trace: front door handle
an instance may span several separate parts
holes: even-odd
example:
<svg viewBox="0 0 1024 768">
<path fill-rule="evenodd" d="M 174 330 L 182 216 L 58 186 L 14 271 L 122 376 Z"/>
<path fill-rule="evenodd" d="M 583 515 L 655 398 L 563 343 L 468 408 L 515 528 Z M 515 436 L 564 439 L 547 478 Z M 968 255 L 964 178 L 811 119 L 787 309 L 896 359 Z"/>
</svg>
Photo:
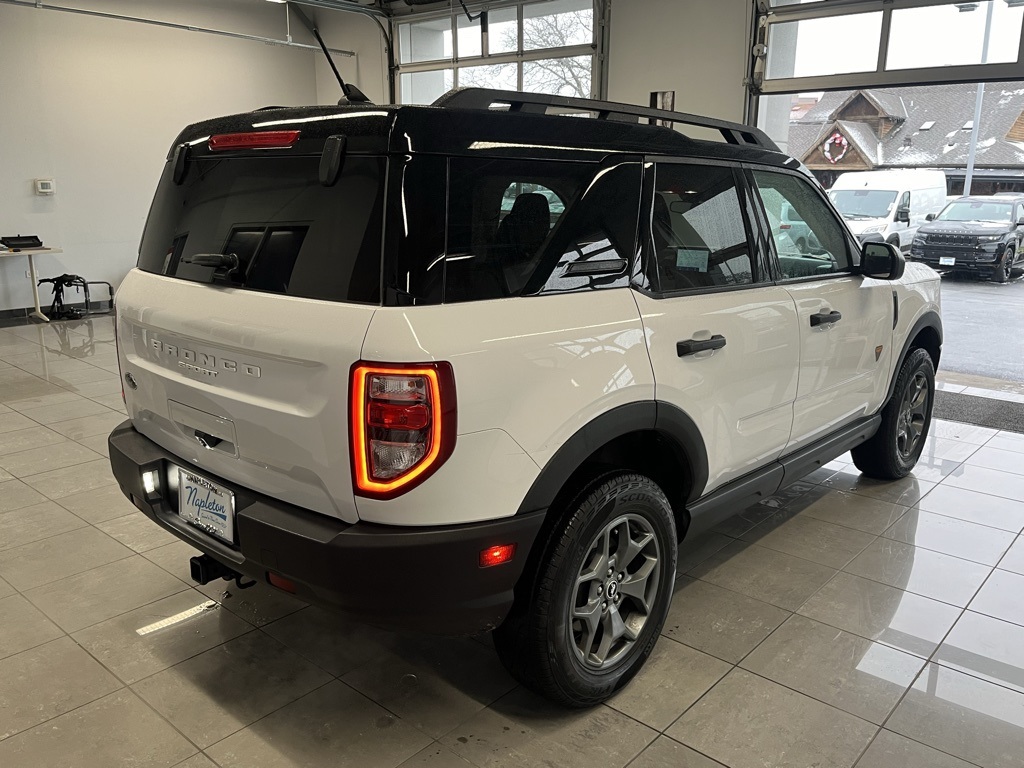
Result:
<svg viewBox="0 0 1024 768">
<path fill-rule="evenodd" d="M 720 349 L 726 345 L 726 340 L 724 336 L 720 335 L 713 335 L 711 338 L 704 340 L 691 339 L 677 342 L 677 353 L 679 357 L 688 356 L 703 351 Z"/>
<path fill-rule="evenodd" d="M 830 312 L 821 312 L 810 315 L 810 325 L 813 327 L 821 325 L 827 325 L 835 323 L 841 320 L 842 316 L 839 311 L 832 311 Z"/>
</svg>

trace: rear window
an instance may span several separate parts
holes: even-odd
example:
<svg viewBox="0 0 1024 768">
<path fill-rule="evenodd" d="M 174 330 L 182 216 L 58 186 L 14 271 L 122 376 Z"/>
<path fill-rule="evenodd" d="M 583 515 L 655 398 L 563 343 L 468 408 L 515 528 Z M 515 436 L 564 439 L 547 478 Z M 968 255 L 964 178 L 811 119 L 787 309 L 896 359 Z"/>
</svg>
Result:
<svg viewBox="0 0 1024 768">
<path fill-rule="evenodd" d="M 183 184 L 174 185 L 168 163 L 154 201 L 143 239 L 138 266 L 144 271 L 194 281 L 307 298 L 360 303 L 379 303 L 385 159 L 377 157 L 348 156 L 337 184 L 327 188 L 319 182 L 319 156 L 265 156 L 244 158 L 202 158 L 190 161 Z M 225 256 L 223 267 L 207 266 L 191 262 L 200 255 L 216 260 L 217 253 Z"/>
</svg>

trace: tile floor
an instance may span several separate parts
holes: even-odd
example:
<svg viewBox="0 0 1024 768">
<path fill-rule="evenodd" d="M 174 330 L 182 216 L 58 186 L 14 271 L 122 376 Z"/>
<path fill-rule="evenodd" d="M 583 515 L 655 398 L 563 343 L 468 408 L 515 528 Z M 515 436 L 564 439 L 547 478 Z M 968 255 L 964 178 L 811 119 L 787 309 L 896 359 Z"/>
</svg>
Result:
<svg viewBox="0 0 1024 768">
<path fill-rule="evenodd" d="M 243 593 L 222 585 L 196 589 L 188 581 L 189 548 L 144 519 L 117 491 L 104 458 L 106 433 L 123 418 L 110 319 L 0 330 L 0 767 L 180 766 L 184 768 L 310 766 L 406 767 L 569 766 L 652 768 L 810 766 L 939 768 L 1024 765 L 1024 435 L 938 421 L 915 477 L 894 484 L 869 481 L 842 459 L 694 541 L 682 551 L 675 600 L 661 640 L 642 675 L 610 703 L 586 712 L 560 712 L 519 687 L 503 672 L 486 639 L 447 640 L 391 634 L 350 623 L 261 586 Z"/>
</svg>

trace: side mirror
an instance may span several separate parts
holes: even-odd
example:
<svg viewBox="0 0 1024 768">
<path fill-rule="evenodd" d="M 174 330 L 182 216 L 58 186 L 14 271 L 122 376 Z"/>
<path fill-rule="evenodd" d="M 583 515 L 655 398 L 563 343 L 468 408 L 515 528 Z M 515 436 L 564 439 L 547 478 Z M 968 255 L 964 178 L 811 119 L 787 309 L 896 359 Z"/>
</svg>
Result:
<svg viewBox="0 0 1024 768">
<path fill-rule="evenodd" d="M 910 210 L 905 208 L 897 210 L 895 217 L 895 221 L 910 224 Z"/>
<path fill-rule="evenodd" d="M 906 263 L 905 258 L 899 250 L 891 244 L 883 242 L 866 242 L 862 247 L 860 273 L 868 277 L 887 280 L 898 280 L 903 276 Z"/>
<path fill-rule="evenodd" d="M 934 213 L 928 213 L 925 218 L 926 218 L 926 221 L 932 221 L 936 219 L 936 214 Z"/>
<path fill-rule="evenodd" d="M 1023 216 L 1017 220 L 1016 225 L 1019 226 L 1024 226 L 1024 216 Z"/>
</svg>

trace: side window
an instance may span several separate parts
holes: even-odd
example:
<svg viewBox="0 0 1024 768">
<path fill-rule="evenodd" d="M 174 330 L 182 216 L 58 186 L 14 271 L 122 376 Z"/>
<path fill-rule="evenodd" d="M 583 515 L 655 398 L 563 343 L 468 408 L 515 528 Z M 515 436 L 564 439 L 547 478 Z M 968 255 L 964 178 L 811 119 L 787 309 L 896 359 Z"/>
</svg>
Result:
<svg viewBox="0 0 1024 768">
<path fill-rule="evenodd" d="M 767 218 L 778 259 L 782 279 L 801 278 L 848 271 L 851 264 L 846 237 L 841 224 L 809 182 L 792 175 L 765 171 L 754 171 L 753 175 Z M 791 212 L 787 215 L 787 207 L 795 211 L 801 223 L 798 227 Z"/>
<path fill-rule="evenodd" d="M 734 172 L 728 167 L 681 164 L 659 164 L 657 168 L 651 225 L 651 239 L 660 288 L 664 292 L 711 287 L 747 285 L 759 281 L 751 255 Z"/>
<path fill-rule="evenodd" d="M 639 162 L 606 168 L 591 163 L 455 158 L 450 161 L 447 244 L 445 254 L 444 302 L 471 301 L 581 289 L 614 283 L 620 276 L 625 286 L 628 263 L 634 252 L 641 183 Z"/>
</svg>

